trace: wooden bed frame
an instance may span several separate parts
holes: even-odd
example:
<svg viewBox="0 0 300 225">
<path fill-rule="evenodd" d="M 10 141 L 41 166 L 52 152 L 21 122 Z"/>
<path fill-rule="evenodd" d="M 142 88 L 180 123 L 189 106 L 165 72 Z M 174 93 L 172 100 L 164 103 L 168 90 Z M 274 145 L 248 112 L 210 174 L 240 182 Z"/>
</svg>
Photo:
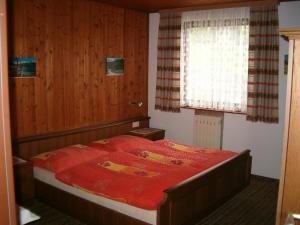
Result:
<svg viewBox="0 0 300 225">
<path fill-rule="evenodd" d="M 233 159 L 207 172 L 198 174 L 183 182 L 169 189 L 165 190 L 165 198 L 159 207 L 157 213 L 157 225 L 193 225 L 208 214 L 249 184 L 250 180 L 251 167 L 252 159 L 250 155 L 250 150 L 245 150 Z M 88 224 L 95 225 L 150 225 L 144 222 L 115 211 L 85 200 L 59 189 L 35 179 L 36 196 L 58 209 Z M 70 139 L 69 135 L 75 135 L 70 133 L 67 135 L 57 135 L 40 138 L 29 138 L 26 140 L 21 140 L 15 142 L 16 151 L 20 157 L 29 159 L 30 157 L 39 153 L 51 150 L 49 147 L 42 147 L 40 143 L 49 141 L 53 142 L 57 139 Z M 107 137 L 127 133 L 131 128 L 132 119 L 126 121 L 115 123 L 110 126 L 99 126 L 99 136 L 93 139 L 96 140 L 103 137 L 102 130 L 107 129 L 112 130 L 103 136 Z M 147 127 L 149 118 L 139 118 L 142 127 Z M 41 146 L 40 148 L 30 150 L 26 145 L 35 146 Z M 82 143 L 91 142 L 93 138 L 82 139 Z M 76 139 L 75 143 L 69 140 L 68 144 L 81 143 Z M 87 129 L 83 132 L 91 133 L 96 131 Z"/>
</svg>

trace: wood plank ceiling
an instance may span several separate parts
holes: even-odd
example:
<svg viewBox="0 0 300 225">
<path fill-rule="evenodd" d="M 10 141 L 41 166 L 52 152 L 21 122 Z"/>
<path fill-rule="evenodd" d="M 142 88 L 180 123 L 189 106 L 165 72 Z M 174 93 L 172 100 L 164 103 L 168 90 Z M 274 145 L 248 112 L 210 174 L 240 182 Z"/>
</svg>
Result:
<svg viewBox="0 0 300 225">
<path fill-rule="evenodd" d="M 255 3 L 257 4 L 267 2 L 272 2 L 272 0 L 217 0 L 97 0 L 99 1 L 114 5 L 121 6 L 119 7 L 129 8 L 142 11 L 149 12 L 156 12 L 161 10 L 170 9 L 182 8 L 197 7 L 211 7 L 219 5 L 232 5 L 232 6 L 241 4 L 241 5 L 250 3 L 251 4 Z M 277 0 L 273 0 L 273 2 L 277 2 Z"/>
</svg>

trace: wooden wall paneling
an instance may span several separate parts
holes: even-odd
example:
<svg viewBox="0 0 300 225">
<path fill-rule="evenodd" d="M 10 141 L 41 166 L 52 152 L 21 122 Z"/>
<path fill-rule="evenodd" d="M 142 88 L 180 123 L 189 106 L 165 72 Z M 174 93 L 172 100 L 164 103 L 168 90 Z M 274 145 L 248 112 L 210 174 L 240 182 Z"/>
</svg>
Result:
<svg viewBox="0 0 300 225">
<path fill-rule="evenodd" d="M 135 73 L 134 50 L 135 36 L 133 35 L 134 29 L 135 19 L 134 15 L 131 11 L 127 10 L 126 9 L 124 27 L 125 27 L 124 34 L 124 36 L 126 44 L 124 47 L 125 51 L 125 62 L 126 72 L 128 74 L 130 70 L 131 76 L 126 76 L 125 87 L 125 91 L 126 95 L 124 101 L 128 103 L 128 107 L 125 107 L 123 113 L 127 116 L 134 112 L 134 110 L 133 110 L 136 106 L 129 104 L 131 100 L 135 101 L 133 94 L 133 88 Z"/>
<path fill-rule="evenodd" d="M 140 21 L 138 30 L 139 29 L 138 33 L 140 34 L 139 40 L 140 40 L 138 48 L 139 50 L 139 54 L 142 60 L 140 61 L 139 62 L 139 72 L 137 76 L 139 76 L 140 80 L 139 84 L 137 86 L 142 85 L 144 89 L 143 90 L 139 89 L 139 95 L 142 96 L 141 100 L 143 103 L 143 107 L 140 108 L 140 113 L 144 115 L 147 115 L 148 111 L 148 103 L 147 105 L 148 99 L 148 51 L 149 33 L 148 29 L 142 29 L 145 27 L 149 27 L 148 18 L 148 16 L 144 14 L 140 14 L 141 19 L 137 21 Z M 147 46 L 145 52 L 143 46 Z"/>
<path fill-rule="evenodd" d="M 102 10 L 103 6 L 95 2 L 91 2 L 90 9 L 90 14 L 91 26 L 89 32 L 89 51 L 91 56 L 89 61 L 90 73 L 90 78 L 89 82 L 92 84 L 90 88 L 90 96 L 93 96 L 90 99 L 90 106 L 94 109 L 92 114 L 93 122 L 101 121 L 104 117 L 104 107 L 99 107 L 104 105 L 104 97 L 103 99 L 104 93 L 103 86 L 104 72 L 105 68 L 104 67 L 104 49 L 102 44 L 104 40 L 104 32 L 101 31 L 104 29 L 103 15 Z"/>
<path fill-rule="evenodd" d="M 53 56 L 53 61 L 50 63 L 53 68 L 53 73 L 51 78 L 53 86 L 49 86 L 53 91 L 53 99 L 55 102 L 58 97 L 58 104 L 53 107 L 53 112 L 52 117 L 54 121 L 58 116 L 60 120 L 56 122 L 55 128 L 49 129 L 61 130 L 67 127 L 72 127 L 76 122 L 74 118 L 74 114 L 79 112 L 74 112 L 74 78 L 76 75 L 74 72 L 73 63 L 77 67 L 77 63 L 73 58 L 72 46 L 74 47 L 73 43 L 72 28 L 72 7 L 73 5 L 71 0 L 63 1 L 63 4 L 58 7 L 59 1 L 55 0 L 53 6 L 49 12 L 52 20 L 54 19 L 54 27 L 50 27 L 49 31 L 52 36 L 50 36 L 51 40 L 50 43 L 53 43 L 54 47 Z M 55 7 L 60 9 L 56 11 Z"/>
<path fill-rule="evenodd" d="M 17 12 L 13 15 L 10 13 L 8 13 L 8 22 L 9 24 L 8 29 L 9 27 L 8 39 L 11 40 L 16 43 L 14 46 L 10 46 L 8 50 L 9 54 L 9 56 L 13 56 L 16 51 L 16 49 L 19 49 L 22 44 L 22 24 L 20 23 L 15 23 L 15 21 L 19 21 L 22 16 L 21 12 L 18 12 L 16 6 L 15 2 L 9 1 L 8 2 L 8 9 Z M 20 96 L 22 96 L 23 95 L 17 93 L 21 93 L 21 86 L 19 82 L 15 82 L 15 80 L 10 80 L 10 91 L 13 93 L 10 93 L 11 110 L 11 113 L 18 112 L 22 112 L 22 107 L 23 105 Z M 22 114 L 18 113 L 19 115 L 18 117 L 12 120 L 11 119 L 12 129 L 12 135 L 19 135 L 19 133 L 22 129 L 21 125 L 22 124 L 18 125 L 18 122 L 22 121 Z"/>
<path fill-rule="evenodd" d="M 48 130 L 47 118 L 48 118 L 47 102 L 45 101 L 46 97 L 46 92 L 45 85 L 46 80 L 42 73 L 46 66 L 46 60 L 47 60 L 45 40 L 46 38 L 46 30 L 42 28 L 46 22 L 46 7 L 43 0 L 38 0 L 32 8 L 33 12 L 30 16 L 32 16 L 31 23 L 27 26 L 31 28 L 29 35 L 31 34 L 31 42 L 37 45 L 32 47 L 35 49 L 32 55 L 37 58 L 36 59 L 38 63 L 36 65 L 36 77 L 34 80 L 34 93 L 39 93 L 34 95 L 35 106 L 35 111 L 36 133 L 40 133 L 44 132 Z M 34 96 L 30 96 L 31 98 Z"/>
<path fill-rule="evenodd" d="M 134 56 L 133 60 L 134 64 L 134 76 L 132 80 L 132 100 L 133 98 L 135 102 L 140 102 L 142 96 L 140 96 L 138 90 L 137 91 L 135 87 L 136 87 L 139 85 L 143 86 L 141 85 L 143 84 L 139 83 L 139 75 L 140 77 L 139 71 L 139 67 L 140 63 L 135 60 L 136 57 L 140 57 L 138 48 L 139 46 L 138 44 L 140 40 L 139 41 L 140 36 L 138 32 L 139 22 L 141 19 L 136 12 L 132 12 L 134 20 L 133 24 L 134 40 L 133 52 Z M 136 105 L 133 107 L 138 108 Z M 135 109 L 134 112 L 135 113 L 136 113 Z"/>
<path fill-rule="evenodd" d="M 71 25 L 71 17 L 68 12 L 71 6 L 71 1 L 69 0 L 64 1 L 54 0 L 51 5 L 49 12 L 50 14 L 48 22 L 47 20 L 47 25 L 52 23 L 49 29 L 50 33 L 49 34 L 51 46 L 53 49 L 52 60 L 51 65 L 53 73 L 49 74 L 52 86 L 51 85 L 52 91 L 51 100 L 49 106 L 51 103 L 52 113 L 52 121 L 50 122 L 53 126 L 51 130 L 63 130 L 66 126 L 65 124 L 67 120 L 66 118 L 70 116 L 67 112 L 66 109 L 67 102 L 72 101 L 72 99 L 67 99 L 65 94 L 68 90 L 72 90 L 72 88 L 69 88 L 69 82 L 73 82 L 71 80 L 65 84 L 64 82 L 64 78 L 68 77 L 69 61 L 72 60 L 72 56 L 68 50 L 66 43 L 70 41 L 70 36 L 68 32 L 67 32 Z"/>
<path fill-rule="evenodd" d="M 104 6 L 100 6 L 102 7 L 98 9 L 101 13 L 99 16 L 100 26 L 99 31 L 101 39 L 97 43 L 99 46 L 99 59 L 100 67 L 98 68 L 101 72 L 97 71 L 95 76 L 98 76 L 100 80 L 100 85 L 98 89 L 98 94 L 95 100 L 96 102 L 101 100 L 101 104 L 99 104 L 100 112 L 102 112 L 97 114 L 99 119 L 97 119 L 97 121 L 101 121 L 101 119 L 105 121 L 107 121 L 106 116 L 106 110 L 105 112 L 106 106 L 106 102 L 105 95 L 106 97 L 105 88 L 105 65 L 106 67 L 105 58 L 105 46 L 99 43 L 104 43 L 105 37 L 103 30 L 104 30 L 105 23 L 103 14 L 104 10 L 103 11 Z"/>
<path fill-rule="evenodd" d="M 17 2 L 8 1 L 8 8 L 16 13 L 14 14 L 8 13 L 9 27 L 9 40 L 16 43 L 8 49 L 9 53 L 9 56 L 15 56 L 17 53 L 21 55 L 22 53 L 21 49 L 23 45 L 23 28 L 22 30 L 23 24 L 21 23 L 15 23 L 15 21 L 20 21 L 23 15 L 22 11 L 16 5 L 19 3 Z M 12 92 L 11 95 L 11 103 L 12 107 L 11 109 L 12 113 L 18 112 L 18 117 L 12 120 L 12 135 L 16 135 L 16 136 L 20 135 L 23 131 L 23 123 L 20 121 L 23 121 L 23 116 L 22 111 L 23 113 L 22 83 L 15 80 L 10 80 L 10 88 Z M 21 6 L 25 7 L 21 3 Z"/>
<path fill-rule="evenodd" d="M 47 120 L 47 130 L 40 133 L 45 133 L 54 129 L 55 125 L 54 124 L 54 119 L 55 115 L 54 110 L 54 85 L 53 81 L 54 67 L 53 68 L 55 54 L 55 50 L 52 39 L 54 38 L 55 28 L 55 23 L 54 25 L 56 19 L 52 18 L 52 16 L 54 1 L 51 1 L 46 5 L 44 29 L 46 33 L 44 39 L 45 37 L 45 52 L 44 52 L 46 56 L 45 61 L 45 67 L 42 69 L 41 67 L 41 76 L 45 78 L 44 88 L 45 96 L 43 100 L 46 102 Z M 43 98 L 37 92 L 37 98 Z M 18 137 L 22 136 L 31 135 L 26 133 L 19 136 Z M 15 23 L 21 23 L 19 20 Z"/>
<path fill-rule="evenodd" d="M 23 114 L 24 132 L 33 133 L 37 132 L 36 131 L 36 117 L 37 119 L 35 112 L 35 100 L 34 96 L 35 94 L 34 90 L 35 84 L 35 80 L 32 78 L 24 78 L 26 79 L 22 79 L 22 86 L 23 104 L 25 103 L 24 107 Z M 35 46 L 37 45 L 32 44 L 36 41 L 33 41 L 32 36 L 34 37 L 36 32 L 35 33 L 34 20 L 34 15 L 30 14 L 27 14 L 26 11 L 23 11 L 25 19 L 24 22 L 23 31 L 26 36 L 24 40 L 24 45 L 22 49 L 21 55 L 24 57 L 33 56 L 35 56 Z M 25 2 L 25 9 L 29 7 L 29 2 Z M 34 13 L 34 8 L 37 6 L 33 5 L 33 11 Z"/>
<path fill-rule="evenodd" d="M 124 97 L 124 93 L 126 93 L 124 89 L 125 79 L 132 75 L 131 71 L 127 71 L 127 67 L 126 69 L 124 64 L 124 75 L 122 76 L 117 76 L 115 80 L 114 95 L 113 99 L 117 99 L 118 108 L 116 112 L 117 112 L 116 118 L 120 118 L 124 119 L 127 117 L 124 117 L 123 110 L 124 109 L 128 107 L 128 102 L 125 101 Z M 119 15 L 119 19 L 115 19 L 116 23 L 116 27 L 118 27 L 120 33 L 117 37 L 119 38 L 118 42 L 120 42 L 120 51 L 118 54 L 126 60 L 125 56 L 124 55 L 124 46 L 126 43 L 124 32 L 125 30 L 125 11 L 123 8 L 122 11 Z M 132 114 L 131 116 L 135 117 L 136 116 Z"/>
<path fill-rule="evenodd" d="M 68 0 L 65 3 L 64 7 L 60 7 L 60 10 L 58 11 L 60 20 L 63 23 L 59 23 L 60 28 L 58 32 L 59 46 L 61 50 L 61 55 L 57 59 L 57 63 L 55 69 L 57 72 L 57 80 L 60 80 L 62 89 L 63 91 L 57 90 L 63 100 L 63 104 L 60 110 L 62 110 L 64 115 L 62 123 L 62 128 L 59 130 L 65 129 L 65 127 L 72 127 L 75 121 L 74 116 L 73 106 L 72 105 L 74 101 L 74 84 L 73 80 L 74 72 L 72 67 L 73 55 L 71 51 L 72 47 L 72 32 L 71 34 L 72 26 L 72 1 Z M 60 60 L 63 59 L 63 61 Z"/>
<path fill-rule="evenodd" d="M 124 25 L 124 9 L 120 8 L 110 7 L 112 6 L 106 6 L 104 12 L 105 28 L 104 32 L 105 36 L 104 44 L 106 45 L 105 54 L 108 56 L 123 56 L 124 48 L 124 41 L 123 37 Z"/>
<path fill-rule="evenodd" d="M 22 88 L 23 104 L 26 103 L 26 105 L 24 105 L 23 115 L 23 119 L 22 123 L 24 123 L 24 132 L 27 133 L 36 133 L 36 122 L 35 107 L 34 94 L 35 96 L 34 89 L 34 85 L 35 87 L 34 80 L 35 79 L 30 78 L 26 78 L 22 80 Z"/>
<path fill-rule="evenodd" d="M 78 106 L 79 110 L 78 115 L 79 119 L 78 123 L 85 125 L 88 123 L 88 111 L 89 107 L 88 94 L 89 85 L 88 81 L 89 69 L 87 65 L 88 43 L 88 32 L 89 10 L 88 6 L 84 2 L 80 0 L 75 0 L 73 4 L 74 4 L 73 13 L 73 28 L 76 33 L 73 33 L 74 43 L 73 45 L 76 50 L 75 59 L 74 61 L 76 65 L 74 73 L 75 77 L 75 93 L 77 92 L 75 99 L 78 101 Z"/>
<path fill-rule="evenodd" d="M 22 104 L 18 104 L 18 98 L 16 97 L 17 95 L 17 90 L 19 90 L 21 89 L 16 87 L 17 84 L 14 79 L 9 79 L 10 94 L 9 99 L 10 97 L 10 102 L 11 118 L 15 118 L 10 121 L 11 123 L 11 131 L 12 137 L 17 137 L 18 135 L 18 131 L 21 129 L 17 129 L 17 124 L 20 123 L 20 115 L 17 117 L 14 116 L 16 111 L 18 111 L 18 107 L 22 106 L 20 105 Z"/>
<path fill-rule="evenodd" d="M 156 12 L 160 10 L 167 9 L 175 9 L 180 8 L 178 9 L 192 10 L 196 8 L 202 8 L 233 7 L 239 7 L 253 5 L 259 5 L 264 4 L 271 3 L 275 4 L 279 2 L 278 0 L 179 0 L 151 0 L 153 1 L 145 0 L 97 0 L 100 2 L 104 2 L 122 7 L 148 12 Z"/>
<path fill-rule="evenodd" d="M 26 10 L 29 6 L 28 1 L 17 1 L 11 2 L 10 0 L 10 7 L 15 13 L 10 15 L 10 32 L 10 39 L 14 44 L 10 50 L 10 56 L 17 56 L 21 57 L 34 56 L 39 60 L 39 56 L 43 53 L 38 45 L 32 44 L 35 43 L 39 44 L 43 41 L 42 32 L 43 30 L 40 25 L 43 24 L 43 13 L 39 14 L 41 6 L 37 3 L 31 6 L 32 14 L 26 14 Z M 46 114 L 45 111 L 41 112 L 38 110 L 40 109 L 39 104 L 35 104 L 38 99 L 33 98 L 35 91 L 40 89 L 40 81 L 36 85 L 36 80 L 31 78 L 27 78 L 25 79 L 15 79 L 10 81 L 12 89 L 12 97 L 15 101 L 11 101 L 13 106 L 13 114 L 16 110 L 20 114 L 18 118 L 15 118 L 13 125 L 13 131 L 17 131 L 17 135 L 24 133 L 32 133 L 36 131 L 38 127 L 44 130 Z M 41 71 L 38 64 L 37 72 Z M 15 21 L 22 21 L 22 23 L 15 23 Z M 40 91 L 40 95 L 43 95 L 44 91 Z M 37 118 L 36 114 L 41 115 Z M 43 120 L 39 123 L 36 121 Z M 41 104 L 45 103 L 44 100 Z M 37 74 L 40 78 L 39 74 Z"/>
<path fill-rule="evenodd" d="M 142 14 L 144 13 L 139 13 L 137 21 L 138 23 L 137 31 L 138 37 L 137 47 L 138 53 L 137 53 L 140 60 L 137 62 L 138 66 L 137 75 L 136 75 L 138 79 L 137 88 L 141 85 L 143 89 L 138 88 L 136 89 L 138 92 L 138 96 L 140 96 L 140 101 L 144 103 L 142 108 L 141 106 L 139 114 L 140 113 L 144 115 L 147 115 L 148 111 L 148 106 L 147 102 L 148 96 L 148 44 L 149 34 L 148 29 L 146 30 L 145 31 L 144 27 L 149 27 L 148 20 L 148 15 Z M 144 50 L 145 46 L 147 46 L 146 51 Z"/>
<path fill-rule="evenodd" d="M 105 38 L 104 42 L 107 47 L 105 53 L 105 57 L 124 57 L 124 9 L 112 7 L 109 7 L 105 14 L 105 28 L 104 32 L 105 34 Z M 125 94 L 123 93 L 119 94 L 120 90 L 120 85 L 122 85 L 126 75 L 126 73 L 131 72 L 125 69 L 125 74 L 122 76 L 106 76 L 104 73 L 105 79 L 104 77 L 105 85 L 105 92 L 107 93 L 106 104 L 105 102 L 106 108 L 106 115 L 107 121 L 114 121 L 118 118 L 122 117 L 120 110 L 122 106 L 121 95 Z"/>
<path fill-rule="evenodd" d="M 10 40 L 10 56 L 23 57 L 37 57 L 37 78 L 10 78 L 13 126 L 13 133 L 15 138 L 51 133 L 89 126 L 147 115 L 147 65 L 148 43 L 144 36 L 148 31 L 148 19 L 147 14 L 119 8 L 93 1 L 79 0 L 55 0 L 51 1 L 37 0 L 12 0 L 10 6 L 11 23 Z M 105 76 L 105 57 L 125 57 L 125 76 L 111 77 Z M 142 110 L 135 105 L 129 105 L 129 101 L 136 101 L 145 98 Z M 128 30 L 127 18 L 130 14 L 132 24 Z"/>
<path fill-rule="evenodd" d="M 133 102 L 143 102 L 143 106 L 139 108 L 137 105 L 129 105 L 128 108 L 127 113 L 131 114 L 135 114 L 136 116 L 140 114 L 145 115 L 147 114 L 147 97 L 146 97 L 148 88 L 147 86 L 148 78 L 147 74 L 148 66 L 148 52 L 149 51 L 144 51 L 146 45 L 148 50 L 148 30 L 143 29 L 144 27 L 148 27 L 148 16 L 145 14 L 129 10 L 127 10 L 125 20 L 125 38 L 126 42 L 125 49 L 126 67 L 130 74 L 132 76 L 127 79 L 125 84 L 127 95 L 126 103 Z"/>
<path fill-rule="evenodd" d="M 15 91 L 16 93 L 15 83 L 13 79 L 9 79 L 9 83 L 10 95 L 9 93 L 10 108 L 11 118 L 13 118 L 12 111 L 13 113 L 16 109 L 16 102 Z M 11 129 L 11 135 L 12 137 L 16 137 L 17 136 L 15 127 L 17 123 L 16 119 L 10 121 Z"/>
<path fill-rule="evenodd" d="M 72 28 L 73 24 L 72 15 L 72 0 L 66 0 L 66 6 L 61 8 L 61 12 L 60 13 L 64 22 L 62 25 L 62 36 L 63 42 L 61 42 L 62 46 L 63 54 L 62 53 L 63 61 L 59 63 L 61 67 L 55 68 L 59 71 L 61 71 L 62 80 L 64 89 L 63 95 L 64 99 L 64 107 L 63 109 L 65 114 L 64 123 L 64 127 L 72 127 L 76 124 L 74 108 L 74 104 L 75 100 L 74 95 L 74 79 L 73 56 L 73 51 L 72 53 L 73 47 L 72 42 L 74 37 L 72 35 Z"/>
<path fill-rule="evenodd" d="M 79 75 L 80 63 L 80 58 L 81 52 L 79 47 L 80 45 L 80 39 L 79 20 L 82 15 L 81 14 L 78 9 L 78 0 L 74 1 L 73 0 L 72 9 L 71 7 L 72 13 L 72 29 L 71 33 L 72 37 L 72 54 L 71 60 L 73 61 L 72 66 L 71 72 L 72 74 L 72 79 L 68 81 L 73 83 L 74 91 L 74 97 L 75 98 L 71 99 L 73 106 L 73 112 L 72 117 L 74 117 L 74 124 L 72 125 L 80 124 L 82 121 L 82 112 L 81 108 L 82 102 L 82 97 L 80 83 L 81 80 Z"/>
</svg>

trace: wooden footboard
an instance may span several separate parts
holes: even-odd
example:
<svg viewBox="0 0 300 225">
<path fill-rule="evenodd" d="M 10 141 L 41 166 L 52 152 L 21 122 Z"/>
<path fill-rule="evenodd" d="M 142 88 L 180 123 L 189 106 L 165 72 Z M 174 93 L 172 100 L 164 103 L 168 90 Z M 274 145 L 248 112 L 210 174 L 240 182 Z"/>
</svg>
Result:
<svg viewBox="0 0 300 225">
<path fill-rule="evenodd" d="M 185 225 L 189 224 L 193 225 L 242 189 L 250 183 L 251 161 L 250 151 L 246 150 L 233 159 L 216 168 L 201 174 L 194 176 L 187 180 L 165 191 L 165 200 L 158 209 L 157 225 Z M 36 180 L 36 188 L 37 196 L 60 210 L 65 212 L 91 225 L 147 225 L 147 223 L 141 221 L 130 217 L 110 209 L 103 207 L 80 198 L 51 186 L 40 181 Z"/>
<path fill-rule="evenodd" d="M 202 174 L 193 177 L 165 191 L 165 200 L 161 205 L 158 212 L 158 221 L 157 225 L 183 225 L 194 224 L 204 217 L 249 184 L 250 180 L 251 167 L 252 159 L 250 155 L 250 150 L 246 150 L 241 153 L 235 158 L 214 169 Z"/>
<path fill-rule="evenodd" d="M 36 194 L 38 198 L 48 203 L 48 204 L 61 211 L 76 218 L 89 225 L 151 225 L 149 224 L 126 215 L 99 205 L 76 196 L 52 186 L 38 180 L 35 180 Z"/>
</svg>

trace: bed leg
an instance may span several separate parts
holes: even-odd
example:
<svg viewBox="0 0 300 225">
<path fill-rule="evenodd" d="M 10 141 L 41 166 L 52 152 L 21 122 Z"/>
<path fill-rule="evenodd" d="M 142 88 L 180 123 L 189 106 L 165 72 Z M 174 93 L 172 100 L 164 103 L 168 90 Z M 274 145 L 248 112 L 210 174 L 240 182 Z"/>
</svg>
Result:
<svg viewBox="0 0 300 225">
<path fill-rule="evenodd" d="M 248 186 L 250 183 L 251 176 L 252 160 L 252 156 L 248 155 L 248 157 L 246 167 L 246 172 L 245 176 L 246 174 L 245 178 L 246 178 L 245 182 L 245 186 Z"/>
</svg>

